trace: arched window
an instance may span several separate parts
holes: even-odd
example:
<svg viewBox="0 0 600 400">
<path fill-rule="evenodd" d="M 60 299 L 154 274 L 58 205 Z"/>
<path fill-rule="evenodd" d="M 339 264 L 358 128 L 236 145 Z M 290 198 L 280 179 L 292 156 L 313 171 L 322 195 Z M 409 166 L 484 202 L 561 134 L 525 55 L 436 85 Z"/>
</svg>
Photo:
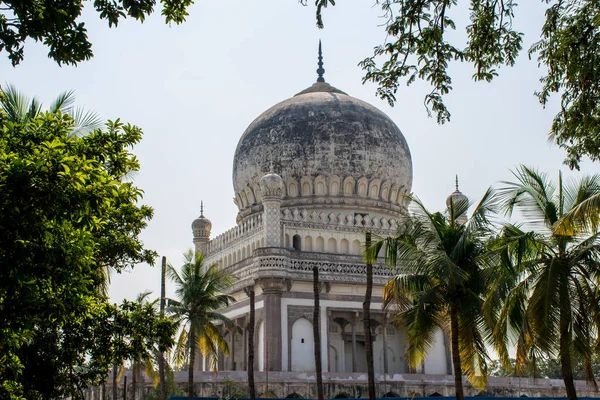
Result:
<svg viewBox="0 0 600 400">
<path fill-rule="evenodd" d="M 293 236 L 292 241 L 292 245 L 294 249 L 300 251 L 301 249 L 301 237 L 297 234 Z"/>
</svg>

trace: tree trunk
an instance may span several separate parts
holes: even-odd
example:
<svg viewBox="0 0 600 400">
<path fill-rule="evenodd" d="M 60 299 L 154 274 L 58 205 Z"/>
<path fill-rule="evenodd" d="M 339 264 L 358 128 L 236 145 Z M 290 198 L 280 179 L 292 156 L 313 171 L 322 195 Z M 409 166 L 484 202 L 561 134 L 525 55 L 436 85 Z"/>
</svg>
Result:
<svg viewBox="0 0 600 400">
<path fill-rule="evenodd" d="M 559 325 L 560 325 L 559 340 L 559 351 L 561 367 L 561 372 L 563 379 L 568 400 L 577 400 L 577 396 L 574 381 L 571 354 L 571 338 L 569 330 L 570 320 L 569 316 L 565 310 L 560 310 Z M 561 289 L 561 294 L 560 298 L 561 304 L 569 304 L 570 300 L 568 297 L 567 290 Z"/>
<path fill-rule="evenodd" d="M 373 355 L 373 347 L 371 331 L 370 312 L 371 299 L 372 295 L 373 277 L 373 267 L 371 263 L 367 261 L 366 266 L 366 288 L 365 299 L 363 303 L 363 317 L 365 340 L 366 359 L 367 363 L 368 386 L 369 400 L 376 400 Z M 370 248 L 371 244 L 371 232 L 366 232 L 366 248 Z"/>
<path fill-rule="evenodd" d="M 113 373 L 112 390 L 113 400 L 118 400 L 118 384 L 117 380 L 118 374 L 118 367 L 115 363 L 113 366 Z"/>
<path fill-rule="evenodd" d="M 458 318 L 458 307 L 453 303 L 450 308 L 451 336 L 451 341 L 452 359 L 454 370 L 454 374 L 456 398 L 458 400 L 464 400 L 464 396 L 462 376 L 462 372 L 459 348 L 458 331 L 459 333 Z"/>
<path fill-rule="evenodd" d="M 249 298 L 250 308 L 250 312 L 248 328 L 248 364 L 247 368 L 248 376 L 249 396 L 249 400 L 255 400 L 255 393 L 254 370 L 254 339 L 255 317 L 255 312 L 254 291 L 251 287 L 247 292 Z"/>
<path fill-rule="evenodd" d="M 322 376 L 321 342 L 320 331 L 320 294 L 319 275 L 318 266 L 313 266 L 313 287 L 314 299 L 313 322 L 314 348 L 316 375 L 318 400 L 323 400 L 324 398 Z"/>
<path fill-rule="evenodd" d="M 164 352 L 160 352 L 158 359 L 159 376 L 160 394 L 159 400 L 167 400 L 167 393 L 165 373 L 165 361 Z M 166 272 L 166 257 L 163 256 L 161 266 L 161 280 L 160 303 L 160 317 L 163 318 L 165 313 L 165 308 L 166 286 L 165 282 Z"/>
<path fill-rule="evenodd" d="M 139 363 L 136 361 L 133 362 L 132 371 L 132 383 L 131 387 L 132 393 L 131 400 L 136 400 L 136 396 L 138 376 L 137 372 L 139 368 Z"/>
<path fill-rule="evenodd" d="M 188 376 L 188 396 L 189 400 L 194 400 L 194 367 L 196 351 L 194 336 L 191 328 L 190 327 L 189 338 L 189 349 L 190 353 L 189 357 Z"/>
</svg>

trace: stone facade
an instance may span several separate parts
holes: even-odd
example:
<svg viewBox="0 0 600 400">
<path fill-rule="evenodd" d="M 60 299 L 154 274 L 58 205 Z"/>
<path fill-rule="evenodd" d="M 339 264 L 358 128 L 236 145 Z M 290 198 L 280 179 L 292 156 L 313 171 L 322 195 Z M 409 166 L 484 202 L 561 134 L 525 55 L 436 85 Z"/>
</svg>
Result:
<svg viewBox="0 0 600 400">
<path fill-rule="evenodd" d="M 234 330 L 224 332 L 232 349 L 231 356 L 219 358 L 219 371 L 237 371 L 246 369 L 247 343 L 246 325 L 249 311 L 246 289 L 254 289 L 256 315 L 255 338 L 256 370 L 275 373 L 294 372 L 314 373 L 314 340 L 312 329 L 313 289 L 313 268 L 318 267 L 322 284 L 320 317 L 322 365 L 326 373 L 366 373 L 365 342 L 362 315 L 366 278 L 362 254 L 366 231 L 383 237 L 394 234 L 406 213 L 406 196 L 412 186 L 412 163 L 409 149 L 399 129 L 385 114 L 368 104 L 353 98 L 325 83 L 321 82 L 265 112 L 252 123 L 240 140 L 234 160 L 233 184 L 236 195 L 234 201 L 239 207 L 236 227 L 212 239 L 196 234 L 198 225 L 206 226 L 205 216 L 194 222 L 196 250 L 205 252 L 207 266 L 216 263 L 237 277 L 230 291 L 237 302 L 222 312 L 238 324 Z M 431 355 L 418 371 L 411 371 L 404 360 L 405 340 L 402 328 L 391 325 L 381 310 L 383 286 L 394 273 L 381 263 L 374 266 L 374 285 L 372 307 L 375 369 L 377 373 L 399 374 L 418 372 L 446 374 L 450 372 L 446 338 L 440 331 Z M 206 365 L 198 364 L 198 370 L 206 370 Z"/>
</svg>

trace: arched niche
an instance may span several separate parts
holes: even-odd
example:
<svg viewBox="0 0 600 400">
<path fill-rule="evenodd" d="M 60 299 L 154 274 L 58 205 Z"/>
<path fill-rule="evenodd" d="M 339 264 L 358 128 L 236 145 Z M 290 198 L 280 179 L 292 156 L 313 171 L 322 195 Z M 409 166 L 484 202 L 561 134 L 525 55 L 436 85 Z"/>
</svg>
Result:
<svg viewBox="0 0 600 400">
<path fill-rule="evenodd" d="M 312 251 L 313 249 L 312 237 L 308 235 L 304 237 L 304 247 L 303 247 L 305 251 Z"/>
<path fill-rule="evenodd" d="M 337 253 L 337 240 L 334 238 L 329 238 L 327 242 L 327 252 L 332 253 Z"/>
<path fill-rule="evenodd" d="M 316 246 L 315 250 L 318 252 L 324 252 L 325 250 L 325 242 L 323 237 L 319 236 L 316 239 Z"/>
<path fill-rule="evenodd" d="M 342 254 L 349 254 L 349 247 L 350 245 L 348 240 L 344 238 L 340 240 L 340 247 L 339 252 Z"/>
<path fill-rule="evenodd" d="M 292 325 L 291 352 L 291 365 L 292 371 L 315 371 L 314 354 L 314 340 L 312 323 L 304 318 L 300 318 Z"/>
</svg>

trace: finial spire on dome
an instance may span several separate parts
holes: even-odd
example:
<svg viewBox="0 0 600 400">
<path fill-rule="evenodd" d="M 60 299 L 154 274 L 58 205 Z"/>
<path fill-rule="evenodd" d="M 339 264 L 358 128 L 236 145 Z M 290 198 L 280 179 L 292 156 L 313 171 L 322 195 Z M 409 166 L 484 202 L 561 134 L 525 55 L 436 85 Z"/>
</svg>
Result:
<svg viewBox="0 0 600 400">
<path fill-rule="evenodd" d="M 458 175 L 456 175 L 455 181 L 455 185 L 456 191 L 459 191 L 459 186 Z"/>
<path fill-rule="evenodd" d="M 201 201 L 201 215 L 199 216 L 204 217 L 203 212 L 203 201 Z"/>
<path fill-rule="evenodd" d="M 318 75 L 317 82 L 325 82 L 325 80 L 323 76 L 325 72 L 325 70 L 323 67 L 323 62 L 322 49 L 321 40 L 319 40 L 318 59 L 318 68 L 316 71 Z"/>
</svg>

